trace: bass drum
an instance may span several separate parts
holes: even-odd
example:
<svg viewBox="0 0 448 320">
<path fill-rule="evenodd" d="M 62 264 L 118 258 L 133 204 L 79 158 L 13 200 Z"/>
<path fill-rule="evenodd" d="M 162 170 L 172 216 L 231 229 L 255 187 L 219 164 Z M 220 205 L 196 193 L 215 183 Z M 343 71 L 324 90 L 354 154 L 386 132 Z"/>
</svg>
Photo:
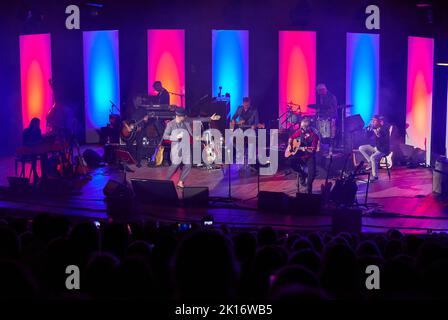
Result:
<svg viewBox="0 0 448 320">
<path fill-rule="evenodd" d="M 325 139 L 325 138 L 329 138 L 333 139 L 336 135 L 336 121 L 334 118 L 330 118 L 326 119 L 319 118 L 317 121 L 317 128 L 319 132 L 321 137 Z"/>
</svg>

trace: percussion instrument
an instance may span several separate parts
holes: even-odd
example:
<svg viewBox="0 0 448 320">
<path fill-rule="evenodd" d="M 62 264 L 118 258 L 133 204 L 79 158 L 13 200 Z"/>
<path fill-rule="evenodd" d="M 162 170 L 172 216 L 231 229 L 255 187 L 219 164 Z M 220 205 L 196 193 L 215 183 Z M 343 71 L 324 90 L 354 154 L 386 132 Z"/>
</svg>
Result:
<svg viewBox="0 0 448 320">
<path fill-rule="evenodd" d="M 336 120 L 333 118 L 318 118 L 317 121 L 317 128 L 322 138 L 334 138 L 336 135 Z"/>
</svg>

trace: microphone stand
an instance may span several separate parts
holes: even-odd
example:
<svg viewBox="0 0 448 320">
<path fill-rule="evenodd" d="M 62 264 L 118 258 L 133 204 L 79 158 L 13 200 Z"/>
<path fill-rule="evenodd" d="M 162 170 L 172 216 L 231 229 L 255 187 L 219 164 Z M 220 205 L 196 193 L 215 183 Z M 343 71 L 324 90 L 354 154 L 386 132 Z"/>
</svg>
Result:
<svg viewBox="0 0 448 320">
<path fill-rule="evenodd" d="M 184 99 L 185 95 L 181 93 L 177 93 L 168 91 L 169 94 L 175 96 L 177 96 L 181 98 L 181 107 L 184 107 Z"/>
</svg>

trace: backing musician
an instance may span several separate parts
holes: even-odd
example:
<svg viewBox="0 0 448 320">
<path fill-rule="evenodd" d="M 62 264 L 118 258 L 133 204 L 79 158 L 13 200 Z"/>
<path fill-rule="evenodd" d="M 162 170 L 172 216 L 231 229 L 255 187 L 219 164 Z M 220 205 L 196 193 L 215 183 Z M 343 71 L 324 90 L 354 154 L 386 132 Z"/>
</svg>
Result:
<svg viewBox="0 0 448 320">
<path fill-rule="evenodd" d="M 367 128 L 367 134 L 374 137 L 374 146 L 369 144 L 359 146 L 359 150 L 364 157 L 370 165 L 367 169 L 371 168 L 372 172 L 372 176 L 370 181 L 378 181 L 378 171 L 379 163 L 382 157 L 389 154 L 390 150 L 390 138 L 389 127 L 384 124 L 384 117 L 378 115 L 374 115 L 370 123 Z"/>
<path fill-rule="evenodd" d="M 143 143 L 144 131 L 143 131 L 148 122 L 149 117 L 147 115 L 142 118 L 142 123 L 135 128 L 134 127 L 136 125 L 132 124 L 130 125 L 130 129 L 134 130 L 135 129 L 135 138 L 130 140 L 126 140 L 126 147 L 129 153 L 133 156 L 136 161 L 136 165 L 138 168 L 142 167 L 142 166 L 141 162 L 143 157 Z M 139 112 L 135 112 L 134 117 L 135 118 L 137 118 Z M 133 145 L 135 141 L 135 147 L 134 149 Z M 137 119 L 133 119 L 136 120 L 137 122 Z"/>
<path fill-rule="evenodd" d="M 235 113 L 231 119 L 231 127 L 239 126 L 243 126 L 249 128 L 255 129 L 259 122 L 259 114 L 257 109 L 251 106 L 250 97 L 244 97 L 242 105 L 238 107 Z"/>
<path fill-rule="evenodd" d="M 318 116 L 322 118 L 337 118 L 337 101 L 336 96 L 329 92 L 325 84 L 322 83 L 317 85 L 316 90 L 317 95 L 316 100 Z"/>
<path fill-rule="evenodd" d="M 238 107 L 235 113 L 231 119 L 230 128 L 233 129 L 239 128 L 246 129 L 256 129 L 259 125 L 259 115 L 258 110 L 251 105 L 250 97 L 244 97 L 242 105 Z M 256 169 L 248 164 L 256 162 L 256 146 L 249 143 L 246 149 L 246 143 L 245 146 L 245 154 L 248 156 L 244 158 L 244 164 L 246 164 L 238 169 L 242 170 L 246 167 L 248 167 L 252 170 Z"/>
<path fill-rule="evenodd" d="M 306 117 L 301 120 L 300 127 L 295 133 L 291 135 L 288 141 L 288 148 L 291 148 L 294 140 L 300 141 L 300 150 L 292 156 L 290 161 L 292 169 L 298 173 L 299 177 L 299 183 L 303 186 L 307 186 L 307 191 L 310 195 L 312 192 L 312 186 L 316 176 L 316 157 L 315 155 L 318 148 L 319 141 L 319 137 L 310 126 L 310 119 Z"/>
<path fill-rule="evenodd" d="M 170 103 L 170 97 L 169 93 L 162 85 L 161 81 L 155 81 L 153 84 L 153 88 L 157 93 L 157 95 L 153 96 L 152 97 L 153 104 L 162 105 L 169 105 Z"/>
<path fill-rule="evenodd" d="M 40 118 L 32 118 L 28 127 L 23 130 L 22 139 L 22 145 L 25 147 L 33 147 L 39 145 L 42 141 L 42 135 L 40 127 Z M 31 155 L 31 170 L 33 174 L 34 181 L 36 184 L 38 180 L 37 167 L 37 161 L 38 155 Z M 45 165 L 42 161 L 44 162 L 43 155 L 41 155 L 41 164 L 42 176 L 44 176 Z"/>
</svg>

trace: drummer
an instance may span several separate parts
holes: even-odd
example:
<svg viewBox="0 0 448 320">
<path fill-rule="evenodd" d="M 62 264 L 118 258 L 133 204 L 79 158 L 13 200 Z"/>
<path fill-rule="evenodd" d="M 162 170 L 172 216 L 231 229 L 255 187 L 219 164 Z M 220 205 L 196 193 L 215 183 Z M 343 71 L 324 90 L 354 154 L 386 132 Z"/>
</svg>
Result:
<svg viewBox="0 0 448 320">
<path fill-rule="evenodd" d="M 337 119 L 337 100 L 335 96 L 329 91 L 324 83 L 317 84 L 316 91 L 317 95 L 316 96 L 316 104 L 317 114 L 319 118 L 330 118 Z"/>
</svg>

